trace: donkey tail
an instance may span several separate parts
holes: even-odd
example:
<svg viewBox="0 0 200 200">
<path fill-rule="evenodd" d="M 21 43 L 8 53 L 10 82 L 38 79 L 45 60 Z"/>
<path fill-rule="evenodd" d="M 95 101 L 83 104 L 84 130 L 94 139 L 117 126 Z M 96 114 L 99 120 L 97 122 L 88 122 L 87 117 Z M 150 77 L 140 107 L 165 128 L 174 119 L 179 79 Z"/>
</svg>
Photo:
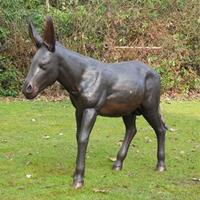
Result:
<svg viewBox="0 0 200 200">
<path fill-rule="evenodd" d="M 166 130 L 169 130 L 162 117 L 161 115 L 161 120 L 163 125 Z"/>
<path fill-rule="evenodd" d="M 161 120 L 163 127 L 167 130 L 169 130 L 166 124 L 165 123 L 163 118 L 161 114 L 160 115 Z M 160 112 L 160 105 L 159 107 L 159 114 Z"/>
</svg>

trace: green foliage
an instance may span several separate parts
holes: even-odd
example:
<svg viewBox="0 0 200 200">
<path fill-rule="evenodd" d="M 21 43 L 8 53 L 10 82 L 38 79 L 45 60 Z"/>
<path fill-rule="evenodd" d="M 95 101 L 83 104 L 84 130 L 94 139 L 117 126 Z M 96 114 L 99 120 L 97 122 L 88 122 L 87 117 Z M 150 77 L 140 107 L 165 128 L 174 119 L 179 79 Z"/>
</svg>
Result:
<svg viewBox="0 0 200 200">
<path fill-rule="evenodd" d="M 183 92 L 186 94 L 191 91 L 193 91 L 200 92 L 200 78 L 197 74 L 192 71 L 188 70 L 183 67 L 180 69 L 176 69 L 176 65 L 175 61 L 171 61 L 168 63 L 167 64 L 165 60 L 160 66 L 156 68 L 156 70 L 160 75 L 161 77 L 162 91 L 176 91 L 180 93 Z"/>
<path fill-rule="evenodd" d="M 40 0 L 11 0 L 9 1 L 0 1 L 0 51 L 2 46 L 6 46 L 4 56 L 11 61 L 11 65 L 16 69 L 18 69 L 25 75 L 29 64 L 33 54 L 33 46 L 27 33 L 27 19 L 32 20 L 41 35 L 46 15 L 52 15 L 55 23 L 57 35 L 61 43 L 71 49 L 106 62 L 111 62 L 136 59 L 141 60 L 154 67 L 158 66 L 157 70 L 160 72 L 164 92 L 173 90 L 181 93 L 186 93 L 192 90 L 199 92 L 200 56 L 200 39 L 199 34 L 200 30 L 199 7 L 199 0 L 188 1 L 182 0 L 132 0 L 134 1 L 126 0 L 123 1 L 119 0 L 104 1 L 94 0 L 72 0 L 68 1 L 62 0 L 50 0 L 50 8 L 48 12 L 44 1 Z M 161 47 L 161 50 L 143 49 L 134 49 L 121 50 L 116 48 L 116 46 L 150 47 L 154 46 Z"/>
<path fill-rule="evenodd" d="M 3 27 L 0 27 L 0 41 L 5 41 L 5 40 L 8 36 L 10 32 L 9 31 L 9 30 Z"/>
<path fill-rule="evenodd" d="M 169 71 L 171 70 L 165 66 L 160 66 L 156 68 L 156 71 L 160 74 L 161 78 L 162 87 L 162 91 L 166 91 L 171 90 L 173 89 L 175 84 L 174 81 L 175 80 L 173 72 Z"/>
<path fill-rule="evenodd" d="M 57 25 L 56 28 L 57 34 L 58 32 L 60 37 L 61 35 L 61 38 L 64 34 L 66 38 L 67 37 L 68 37 L 72 35 L 74 31 L 75 28 L 73 22 L 73 15 L 71 10 L 66 7 L 65 8 L 65 12 L 62 11 L 57 9 L 52 9 L 51 11 Z"/>
<path fill-rule="evenodd" d="M 12 96 L 14 97 L 18 95 L 18 91 L 19 92 L 21 87 L 20 74 L 19 70 L 18 70 L 15 68 L 8 68 L 6 65 L 7 62 L 6 62 L 4 57 L 0 56 L 0 96 Z"/>
<path fill-rule="evenodd" d="M 0 73 L 0 96 L 11 96 L 15 97 L 17 96 L 20 89 L 21 84 L 20 83 L 18 79 L 19 75 L 19 72 L 17 70 L 13 69 L 9 69 L 2 73 Z"/>
</svg>

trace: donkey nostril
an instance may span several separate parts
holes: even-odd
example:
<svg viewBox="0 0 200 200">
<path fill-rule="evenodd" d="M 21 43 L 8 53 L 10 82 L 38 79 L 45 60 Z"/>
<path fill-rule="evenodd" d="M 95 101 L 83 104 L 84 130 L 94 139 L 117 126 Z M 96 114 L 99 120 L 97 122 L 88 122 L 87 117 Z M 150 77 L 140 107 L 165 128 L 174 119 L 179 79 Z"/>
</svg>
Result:
<svg viewBox="0 0 200 200">
<path fill-rule="evenodd" d="M 26 89 L 27 94 L 28 93 L 32 93 L 33 87 L 32 89 L 32 85 L 29 84 Z"/>
</svg>

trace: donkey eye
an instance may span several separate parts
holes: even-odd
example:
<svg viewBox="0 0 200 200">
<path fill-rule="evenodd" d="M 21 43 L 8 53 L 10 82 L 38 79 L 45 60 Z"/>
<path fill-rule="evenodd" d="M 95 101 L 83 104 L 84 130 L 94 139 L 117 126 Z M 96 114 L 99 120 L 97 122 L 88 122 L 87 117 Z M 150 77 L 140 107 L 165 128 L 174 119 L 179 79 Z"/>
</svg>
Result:
<svg viewBox="0 0 200 200">
<path fill-rule="evenodd" d="M 40 68 L 45 70 L 47 67 L 47 65 L 43 63 L 39 63 L 39 66 Z"/>
</svg>

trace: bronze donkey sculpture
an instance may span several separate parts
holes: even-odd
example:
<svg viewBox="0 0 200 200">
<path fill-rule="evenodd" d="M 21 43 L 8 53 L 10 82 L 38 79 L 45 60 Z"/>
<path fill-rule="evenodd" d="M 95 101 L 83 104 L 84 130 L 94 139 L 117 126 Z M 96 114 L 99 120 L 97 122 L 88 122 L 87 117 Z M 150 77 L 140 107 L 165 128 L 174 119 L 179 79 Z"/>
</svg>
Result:
<svg viewBox="0 0 200 200">
<path fill-rule="evenodd" d="M 127 154 L 129 146 L 136 133 L 136 126 L 135 124 L 137 115 L 143 115 L 144 117 L 154 130 L 157 137 L 157 171 L 163 171 L 166 169 L 165 164 L 165 139 L 166 127 L 163 121 L 159 110 L 160 96 L 160 77 L 155 71 L 143 63 L 138 61 L 132 61 L 116 63 L 103 63 L 97 60 L 69 50 L 65 48 L 55 40 L 55 35 L 53 23 L 51 17 L 47 17 L 43 38 L 41 38 L 31 22 L 29 24 L 29 30 L 30 36 L 37 47 L 37 51 L 32 61 L 31 66 L 23 87 L 23 94 L 29 99 L 35 98 L 38 94 L 48 86 L 57 81 L 68 91 L 71 101 L 76 110 L 75 115 L 76 115 L 77 131 L 76 135 L 78 148 L 77 153 L 76 166 L 73 178 L 73 184 L 74 188 L 78 188 L 82 187 L 84 182 L 85 162 L 86 149 L 88 144 L 89 136 L 96 120 L 97 115 L 112 117 L 122 117 L 126 130 L 124 139 L 121 147 L 117 155 L 117 158 L 113 165 L 113 169 L 118 170 L 122 169 L 123 162 Z"/>
</svg>

